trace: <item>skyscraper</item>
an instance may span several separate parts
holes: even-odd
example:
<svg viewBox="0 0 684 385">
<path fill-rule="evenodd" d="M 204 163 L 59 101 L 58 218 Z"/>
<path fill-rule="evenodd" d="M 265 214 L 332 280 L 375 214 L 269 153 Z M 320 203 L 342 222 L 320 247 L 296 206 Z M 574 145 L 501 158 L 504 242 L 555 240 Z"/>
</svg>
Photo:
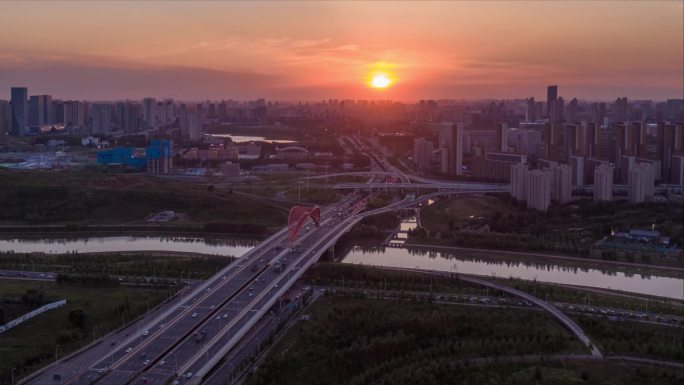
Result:
<svg viewBox="0 0 684 385">
<path fill-rule="evenodd" d="M 614 115 L 616 121 L 624 121 L 628 119 L 628 101 L 626 97 L 622 97 L 624 98 L 617 98 L 615 105 Z"/>
<path fill-rule="evenodd" d="M 12 133 L 19 135 L 26 135 L 28 132 L 28 93 L 26 87 L 11 87 L 12 127 Z"/>
<path fill-rule="evenodd" d="M 31 95 L 29 102 L 28 124 L 32 126 L 37 126 L 51 124 L 54 122 L 54 115 L 52 107 L 52 97 L 49 95 Z"/>
<path fill-rule="evenodd" d="M 157 128 L 157 104 L 155 98 L 145 98 L 143 101 L 143 119 L 145 128 Z"/>
<path fill-rule="evenodd" d="M 429 166 L 432 158 L 433 146 L 432 142 L 422 138 L 418 138 L 414 140 L 413 153 L 413 161 L 418 167 L 423 168 Z"/>
<path fill-rule="evenodd" d="M 81 133 L 85 125 L 85 107 L 82 102 L 76 101 L 66 101 L 64 104 L 64 123 L 68 131 L 72 133 Z"/>
<path fill-rule="evenodd" d="M 463 145 L 463 136 L 464 132 L 463 123 L 459 122 L 443 128 L 440 134 L 440 143 L 442 147 L 442 163 L 441 168 L 443 173 L 451 176 L 462 175 Z"/>
<path fill-rule="evenodd" d="M 10 131 L 11 125 L 11 110 L 9 102 L 4 100 L 0 100 L 0 143 L 3 143 L 5 141 L 7 133 Z"/>
<path fill-rule="evenodd" d="M 508 152 L 508 132 L 509 132 L 507 123 L 499 123 L 496 127 L 496 151 L 504 152 Z"/>
<path fill-rule="evenodd" d="M 518 201 L 526 201 L 526 181 L 528 165 L 520 163 L 516 164 L 510 166 L 510 172 L 511 196 Z"/>
<path fill-rule="evenodd" d="M 551 191 L 552 175 L 550 171 L 546 170 L 537 170 L 539 169 L 530 171 L 527 173 L 526 184 L 527 207 L 541 211 L 546 211 L 550 205 L 551 201 Z"/>
<path fill-rule="evenodd" d="M 561 164 L 553 169 L 553 182 L 552 199 L 561 204 L 567 203 L 571 200 L 572 190 L 572 168 L 565 164 Z"/>
<path fill-rule="evenodd" d="M 630 203 L 641 203 L 651 199 L 654 194 L 655 174 L 653 165 L 649 163 L 639 163 L 633 166 L 629 172 L 628 185 L 628 198 Z"/>
<path fill-rule="evenodd" d="M 566 109 L 565 112 L 565 120 L 569 122 L 578 122 L 579 112 L 578 100 L 574 97 L 568 104 Z"/>
<path fill-rule="evenodd" d="M 108 103 L 93 103 L 91 107 L 92 126 L 91 129 L 92 134 L 97 135 L 105 135 L 109 134 L 110 130 L 111 118 L 111 105 Z"/>
<path fill-rule="evenodd" d="M 558 87 L 557 85 L 547 86 L 547 103 L 546 114 L 548 117 L 552 117 L 553 110 L 557 99 L 557 95 Z"/>
<path fill-rule="evenodd" d="M 536 120 L 535 109 L 535 101 L 533 97 L 531 97 L 527 100 L 526 117 L 526 121 L 528 122 L 532 122 Z"/>
<path fill-rule="evenodd" d="M 614 167 L 605 162 L 604 162 L 594 168 L 594 189 L 593 193 L 595 202 L 604 201 L 611 201 L 613 193 L 613 179 Z"/>
</svg>

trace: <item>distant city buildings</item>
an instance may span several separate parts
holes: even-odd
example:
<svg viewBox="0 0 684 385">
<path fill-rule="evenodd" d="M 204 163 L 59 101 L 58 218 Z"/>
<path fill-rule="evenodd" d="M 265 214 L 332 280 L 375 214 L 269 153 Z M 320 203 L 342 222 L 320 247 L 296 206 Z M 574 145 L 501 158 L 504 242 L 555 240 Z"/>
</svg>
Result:
<svg viewBox="0 0 684 385">
<path fill-rule="evenodd" d="M 24 135 L 28 134 L 28 90 L 24 87 L 11 87 L 11 99 L 12 121 L 12 133 L 16 135 Z"/>
<path fill-rule="evenodd" d="M 452 176 L 463 175 L 463 144 L 464 126 L 462 122 L 458 122 L 446 127 L 443 127 L 440 133 L 441 165 L 441 169 L 442 173 Z"/>
<path fill-rule="evenodd" d="M 433 150 L 433 143 L 423 138 L 418 138 L 414 140 L 413 149 L 413 160 L 416 165 L 421 168 L 425 168 L 429 166 L 432 160 Z"/>
<path fill-rule="evenodd" d="M 594 187 L 593 196 L 595 202 L 608 201 L 612 201 L 613 195 L 613 183 L 614 167 L 605 162 L 595 167 L 593 175 L 594 175 Z"/>
<path fill-rule="evenodd" d="M 653 165 L 646 163 L 640 163 L 633 166 L 629 171 L 628 184 L 628 198 L 630 203 L 640 203 L 651 200 L 654 194 L 655 172 Z"/>
<path fill-rule="evenodd" d="M 111 105 L 108 103 L 93 103 L 91 106 L 91 117 L 92 121 L 91 126 L 91 133 L 95 135 L 106 135 L 110 133 L 111 127 Z"/>
</svg>

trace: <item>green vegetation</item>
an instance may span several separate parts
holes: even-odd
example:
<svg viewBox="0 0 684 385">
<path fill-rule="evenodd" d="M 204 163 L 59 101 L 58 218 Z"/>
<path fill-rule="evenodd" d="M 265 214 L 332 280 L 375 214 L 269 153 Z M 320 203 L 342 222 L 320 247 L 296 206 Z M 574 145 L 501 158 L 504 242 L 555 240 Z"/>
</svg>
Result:
<svg viewBox="0 0 684 385">
<path fill-rule="evenodd" d="M 585 304 L 589 306 L 606 307 L 610 307 L 638 312 L 649 312 L 661 314 L 678 315 L 684 315 L 684 301 L 655 299 L 644 296 L 641 298 L 636 298 L 638 294 L 631 294 L 627 296 L 615 295 L 572 288 L 551 284 L 514 279 L 501 279 L 500 282 L 512 287 L 529 293 L 533 295 L 551 302 L 557 302 L 581 304 Z"/>
<path fill-rule="evenodd" d="M 257 373 L 248 380 L 248 384 L 439 384 L 458 383 L 448 377 L 450 370 L 462 371 L 467 364 L 457 364 L 461 361 L 475 358 L 527 354 L 584 353 L 584 348 L 568 333 L 543 313 L 495 309 L 470 308 L 467 312 L 460 307 L 396 301 L 384 301 L 327 296 L 320 299 L 308 309 L 312 320 L 297 322 L 276 345 L 270 355 L 259 367 Z"/>
<path fill-rule="evenodd" d="M 20 171 L 0 170 L 0 221 L 18 224 L 129 224 L 144 221 L 150 213 L 169 210 L 184 214 L 181 220 L 165 224 L 165 226 L 201 225 L 213 222 L 218 222 L 267 226 L 281 226 L 285 224 L 287 213 L 285 209 L 244 196 L 238 197 L 227 191 L 212 191 L 204 184 L 132 174 L 111 174 L 87 171 Z"/>
<path fill-rule="evenodd" d="M 684 329 L 677 327 L 672 327 L 634 322 L 614 322 L 604 319 L 581 315 L 574 317 L 578 323 L 597 344 L 604 354 L 613 355 L 644 356 L 659 359 L 667 359 L 679 362 L 684 362 Z"/>
<path fill-rule="evenodd" d="M 0 252 L 0 269 L 15 270 L 27 270 L 74 274 L 100 274 L 104 272 L 114 275 L 178 279 L 182 275 L 188 278 L 188 271 L 192 278 L 207 278 L 231 262 L 234 258 L 222 256 L 208 256 L 157 252 L 103 253 L 86 254 L 82 253 L 53 254 Z"/>
<path fill-rule="evenodd" d="M 0 383 L 10 383 L 10 368 L 15 368 L 15 378 L 22 377 L 55 359 L 55 350 L 59 358 L 83 346 L 121 326 L 123 321 L 129 322 L 164 300 L 168 295 L 168 288 L 114 287 L 89 287 L 85 289 L 80 285 L 30 281 L 10 280 L 5 279 L 0 286 L 0 297 L 21 297 L 32 291 L 42 296 L 44 303 L 66 298 L 67 305 L 42 314 L 12 329 L 0 334 Z"/>
<path fill-rule="evenodd" d="M 684 206 L 670 203 L 648 203 L 636 205 L 624 202 L 596 203 L 584 200 L 571 205 L 553 206 L 545 213 L 526 209 L 506 195 L 476 197 L 462 197 L 439 201 L 421 211 L 421 227 L 411 233 L 409 243 L 425 243 L 466 247 L 527 251 L 547 251 L 594 258 L 668 266 L 681 266 L 681 258 L 666 258 L 656 254 L 610 253 L 592 252 L 593 243 L 614 231 L 627 230 L 637 227 L 648 228 L 652 226 L 671 237 L 673 242 L 680 245 L 684 244 L 684 227 L 680 219 L 684 214 Z"/>
<path fill-rule="evenodd" d="M 481 294 L 482 290 L 470 284 L 460 281 L 455 277 L 437 276 L 426 273 L 392 270 L 355 265 L 336 263 L 318 263 L 310 268 L 307 274 L 308 281 L 317 285 L 336 286 L 360 289 L 379 289 L 420 292 L 463 293 Z"/>
</svg>

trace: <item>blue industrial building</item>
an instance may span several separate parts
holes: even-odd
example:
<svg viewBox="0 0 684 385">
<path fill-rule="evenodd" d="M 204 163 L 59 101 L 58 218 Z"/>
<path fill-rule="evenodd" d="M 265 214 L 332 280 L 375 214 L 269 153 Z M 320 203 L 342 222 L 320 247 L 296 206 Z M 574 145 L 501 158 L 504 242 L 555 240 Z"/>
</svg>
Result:
<svg viewBox="0 0 684 385">
<path fill-rule="evenodd" d="M 97 154 L 97 164 L 109 165 L 118 164 L 134 169 L 145 170 L 150 173 L 157 174 L 164 174 L 169 173 L 172 167 L 173 146 L 173 142 L 169 140 L 152 140 L 145 150 L 143 155 L 141 150 L 131 147 L 118 147 L 106 150 L 99 151 Z"/>
</svg>

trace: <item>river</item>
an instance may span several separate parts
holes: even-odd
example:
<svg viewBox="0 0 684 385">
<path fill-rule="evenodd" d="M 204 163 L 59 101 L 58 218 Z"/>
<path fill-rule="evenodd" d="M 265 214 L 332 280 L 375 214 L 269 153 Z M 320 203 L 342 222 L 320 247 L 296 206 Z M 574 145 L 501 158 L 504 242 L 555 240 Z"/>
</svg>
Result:
<svg viewBox="0 0 684 385">
<path fill-rule="evenodd" d="M 55 253 L 78 252 L 82 253 L 97 252 L 138 251 L 161 251 L 190 252 L 240 257 L 260 242 L 252 239 L 228 238 L 214 238 L 167 236 L 107 236 L 101 237 L 26 239 L 0 239 L 0 251 L 11 251 L 24 253 L 35 252 Z"/>
<path fill-rule="evenodd" d="M 471 274 L 483 276 L 510 277 L 543 282 L 577 285 L 599 288 L 611 289 L 677 299 L 684 299 L 684 279 L 650 275 L 641 275 L 591 268 L 570 267 L 552 263 L 537 263 L 508 260 L 466 257 L 454 253 L 392 247 L 369 248 L 357 246 L 351 249 L 343 259 L 343 263 L 406 268 L 414 268 Z M 163 236 L 105 236 L 107 237 L 24 239 L 0 239 L 0 251 L 61 253 L 72 252 L 161 251 L 190 252 L 240 257 L 260 242 L 248 239 Z M 416 225 L 409 220 L 401 225 L 400 230 L 406 231 Z M 399 239 L 395 239 L 390 243 L 404 243 L 405 233 L 400 233 Z"/>
</svg>

